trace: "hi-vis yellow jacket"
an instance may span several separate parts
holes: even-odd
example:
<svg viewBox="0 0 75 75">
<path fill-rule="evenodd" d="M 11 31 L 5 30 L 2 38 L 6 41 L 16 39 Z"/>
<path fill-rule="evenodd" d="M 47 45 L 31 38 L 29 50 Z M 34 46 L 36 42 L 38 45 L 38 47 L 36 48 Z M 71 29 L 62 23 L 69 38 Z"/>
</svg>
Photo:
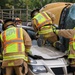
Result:
<svg viewBox="0 0 75 75">
<path fill-rule="evenodd" d="M 42 13 L 38 13 L 35 17 L 34 15 L 33 20 L 37 20 L 35 21 L 37 22 L 35 27 L 38 28 L 39 28 L 47 24 L 52 24 L 52 20 L 51 19 L 47 14 L 46 12 L 40 12 Z"/>
<path fill-rule="evenodd" d="M 29 36 L 25 30 L 21 28 L 9 27 L 7 28 L 9 29 L 7 29 L 1 33 L 1 39 L 3 50 L 3 58 L 2 67 L 11 66 L 17 66 L 21 65 L 24 61 L 24 59 L 27 63 L 28 62 L 28 58 L 27 53 L 31 52 L 30 51 L 31 45 L 31 40 Z"/>
<path fill-rule="evenodd" d="M 23 33 L 22 28 L 18 28 L 12 27 L 10 28 L 9 28 L 2 33 L 1 36 L 2 41 L 3 45 L 3 60 L 11 60 L 20 59 L 24 59 L 26 62 L 28 60 L 26 56 L 25 55 L 25 48 L 23 38 Z"/>
</svg>

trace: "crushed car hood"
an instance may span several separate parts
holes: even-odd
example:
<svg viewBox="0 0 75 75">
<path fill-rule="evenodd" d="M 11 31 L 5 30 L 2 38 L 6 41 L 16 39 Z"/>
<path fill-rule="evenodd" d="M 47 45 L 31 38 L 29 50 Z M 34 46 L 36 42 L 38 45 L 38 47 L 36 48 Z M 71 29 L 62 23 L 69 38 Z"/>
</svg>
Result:
<svg viewBox="0 0 75 75">
<path fill-rule="evenodd" d="M 64 53 L 63 53 L 50 46 L 51 47 L 38 47 L 37 45 L 33 45 L 31 48 L 32 54 L 33 56 L 37 55 L 35 56 L 39 56 L 43 58 L 44 59 L 56 59 L 64 56 L 66 54 Z"/>
</svg>

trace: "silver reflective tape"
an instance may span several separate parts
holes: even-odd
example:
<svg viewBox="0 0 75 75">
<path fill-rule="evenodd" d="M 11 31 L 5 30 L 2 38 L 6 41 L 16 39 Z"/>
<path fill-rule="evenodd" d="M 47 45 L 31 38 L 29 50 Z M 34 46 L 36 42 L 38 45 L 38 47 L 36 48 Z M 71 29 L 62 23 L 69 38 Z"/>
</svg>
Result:
<svg viewBox="0 0 75 75">
<path fill-rule="evenodd" d="M 23 40 L 12 40 L 10 41 L 5 43 L 5 44 L 9 44 L 17 42 L 18 43 L 19 42 L 23 42 Z"/>
<path fill-rule="evenodd" d="M 18 38 L 20 38 L 21 37 L 20 33 L 20 29 L 16 29 L 18 30 Z"/>
</svg>

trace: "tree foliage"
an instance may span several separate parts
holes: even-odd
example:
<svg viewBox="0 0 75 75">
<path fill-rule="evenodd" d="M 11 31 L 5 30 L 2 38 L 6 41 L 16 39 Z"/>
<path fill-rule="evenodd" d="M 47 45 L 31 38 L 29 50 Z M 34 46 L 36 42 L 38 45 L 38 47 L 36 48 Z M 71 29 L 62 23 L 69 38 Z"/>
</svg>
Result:
<svg viewBox="0 0 75 75">
<path fill-rule="evenodd" d="M 25 19 L 27 22 L 29 17 L 30 18 L 30 16 L 27 16 L 27 15 L 29 15 L 31 11 L 34 10 L 34 9 L 39 8 L 39 9 L 46 5 L 45 5 L 53 2 L 75 2 L 75 0 L 0 0 L 0 7 L 1 9 L 7 9 L 8 8 L 8 9 L 11 9 L 13 5 L 14 6 L 14 8 L 21 8 L 21 9 L 26 9 L 26 11 L 22 11 L 24 14 L 22 14 L 23 15 L 22 18 L 23 18 L 23 20 Z M 18 13 L 20 13 L 18 11 L 14 11 Z M 25 19 L 25 17 L 27 18 Z M 26 17 L 27 16 L 27 17 Z"/>
<path fill-rule="evenodd" d="M 26 8 L 27 5 L 30 9 L 40 8 L 45 5 L 52 2 L 75 2 L 75 0 L 0 0 L 0 7 L 3 8 L 11 8 L 13 6 L 16 8 Z"/>
</svg>

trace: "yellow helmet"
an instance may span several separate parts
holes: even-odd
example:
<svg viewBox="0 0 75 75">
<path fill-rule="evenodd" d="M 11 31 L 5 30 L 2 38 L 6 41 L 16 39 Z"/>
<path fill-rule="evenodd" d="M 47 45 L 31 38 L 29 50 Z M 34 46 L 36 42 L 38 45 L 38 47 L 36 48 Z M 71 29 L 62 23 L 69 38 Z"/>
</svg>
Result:
<svg viewBox="0 0 75 75">
<path fill-rule="evenodd" d="M 23 21 L 19 18 L 15 18 L 15 21 Z"/>
<path fill-rule="evenodd" d="M 20 20 L 20 18 L 15 18 L 15 20 Z"/>
</svg>

